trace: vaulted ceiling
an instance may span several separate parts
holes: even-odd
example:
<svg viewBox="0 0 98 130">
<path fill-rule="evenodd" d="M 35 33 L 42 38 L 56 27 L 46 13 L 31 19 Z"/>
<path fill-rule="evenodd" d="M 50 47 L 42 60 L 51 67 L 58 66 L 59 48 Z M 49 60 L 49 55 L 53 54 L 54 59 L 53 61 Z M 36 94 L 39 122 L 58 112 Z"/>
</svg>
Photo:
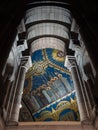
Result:
<svg viewBox="0 0 98 130">
<path fill-rule="evenodd" d="M 8 56 L 8 54 L 12 45 L 14 37 L 16 30 L 17 27 L 19 23 L 25 12 L 26 6 L 28 3 L 32 2 L 43 1 L 41 0 L 13 0 L 4 0 L 0 2 L 0 19 L 1 17 L 0 24 L 0 61 L 1 59 L 0 65 L 0 69 L 1 71 L 3 67 Z M 76 17 L 77 21 L 81 27 L 85 38 L 92 36 L 92 39 L 90 39 L 91 43 L 90 44 L 89 50 L 91 50 L 93 51 L 93 56 L 96 67 L 98 64 L 96 56 L 98 51 L 98 48 L 95 47 L 97 46 L 96 44 L 98 41 L 97 35 L 98 33 L 98 29 L 97 22 L 98 24 L 97 15 L 98 8 L 97 1 L 95 0 L 89 0 L 91 1 L 83 0 L 64 0 L 55 0 L 55 2 L 58 1 L 57 2 L 61 1 L 60 2 L 70 3 L 71 4 L 70 9 L 71 9 L 74 16 Z M 89 30 L 88 34 L 85 34 L 85 30 L 89 29 L 87 30 Z M 92 49 L 92 45 L 94 49 L 94 52 Z M 4 50 L 6 51 L 1 51 Z M 87 46 L 89 46 L 88 44 Z M 6 45 L 6 49 L 5 47 Z"/>
<path fill-rule="evenodd" d="M 98 42 L 98 36 L 97 38 L 98 32 L 98 27 L 97 22 L 98 24 L 97 15 L 98 8 L 97 1 L 95 0 L 88 0 L 90 1 L 84 0 L 65 0 L 67 1 L 63 0 L 55 0 L 54 4 L 55 3 L 57 4 L 60 2 L 58 1 L 62 2 L 62 6 L 67 6 L 71 11 L 77 22 L 81 28 L 80 29 L 81 32 L 84 38 L 85 40 L 86 38 L 86 45 L 88 49 L 91 53 L 90 57 L 91 56 L 94 62 L 95 67 L 97 70 L 98 62 L 97 58 L 98 52 L 97 44 Z M 21 0 L 4 0 L 0 2 L 0 19 L 1 17 L 0 24 L 0 73 L 3 68 L 9 53 L 13 43 L 13 40 L 15 36 L 17 27 L 21 19 L 24 15 L 25 14 L 25 10 L 28 8 L 27 4 L 33 2 L 33 3 L 38 1 L 43 2 L 42 0 L 27 0 L 29 1 Z M 68 3 L 70 4 L 65 5 L 64 3 Z M 34 5 L 37 6 L 37 3 Z M 39 3 L 42 4 L 44 3 Z"/>
</svg>

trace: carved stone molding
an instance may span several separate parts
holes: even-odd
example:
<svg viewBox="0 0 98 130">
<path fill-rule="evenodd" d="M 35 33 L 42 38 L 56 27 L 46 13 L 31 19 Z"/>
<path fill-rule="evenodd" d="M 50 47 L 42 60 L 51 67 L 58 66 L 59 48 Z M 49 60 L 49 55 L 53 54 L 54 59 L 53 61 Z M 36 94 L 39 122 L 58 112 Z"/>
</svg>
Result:
<svg viewBox="0 0 98 130">
<path fill-rule="evenodd" d="M 66 58 L 65 62 L 65 66 L 68 67 L 69 71 L 72 67 L 76 67 L 76 61 L 74 56 L 71 56 L 67 55 Z"/>
<path fill-rule="evenodd" d="M 26 73 L 27 71 L 31 66 L 32 68 L 32 64 L 31 57 L 29 56 L 25 56 L 21 58 L 21 62 L 20 66 L 25 68 L 26 69 Z"/>
</svg>

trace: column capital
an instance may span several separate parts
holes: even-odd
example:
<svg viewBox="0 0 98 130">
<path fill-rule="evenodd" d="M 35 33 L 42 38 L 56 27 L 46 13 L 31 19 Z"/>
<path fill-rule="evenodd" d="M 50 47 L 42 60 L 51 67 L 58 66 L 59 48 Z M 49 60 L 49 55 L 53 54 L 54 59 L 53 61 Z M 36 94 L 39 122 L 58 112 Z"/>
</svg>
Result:
<svg viewBox="0 0 98 130">
<path fill-rule="evenodd" d="M 31 58 L 30 56 L 23 56 L 21 59 L 21 67 L 24 67 L 26 70 L 27 72 L 29 68 L 32 67 L 32 63 Z"/>
<path fill-rule="evenodd" d="M 71 69 L 72 67 L 76 67 L 76 60 L 74 56 L 67 55 L 65 61 L 65 66 L 69 68 L 67 69 Z"/>
</svg>

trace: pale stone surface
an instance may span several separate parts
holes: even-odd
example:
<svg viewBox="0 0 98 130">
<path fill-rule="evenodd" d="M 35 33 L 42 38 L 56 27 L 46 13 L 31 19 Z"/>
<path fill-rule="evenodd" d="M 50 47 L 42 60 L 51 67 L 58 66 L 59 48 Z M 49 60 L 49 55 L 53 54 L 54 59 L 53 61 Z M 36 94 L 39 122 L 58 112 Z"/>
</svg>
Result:
<svg viewBox="0 0 98 130">
<path fill-rule="evenodd" d="M 84 123 L 89 122 L 87 113 L 86 109 L 84 96 L 83 91 L 82 87 L 83 89 L 83 85 L 80 75 L 79 70 L 77 65 L 76 60 L 74 56 L 66 56 L 65 65 L 65 66 L 69 67 L 68 68 L 71 72 L 72 77 L 74 85 L 74 87 L 76 91 L 76 96 L 79 110 L 80 116 L 81 123 L 82 122 Z"/>
<path fill-rule="evenodd" d="M 12 127 L 12 129 L 11 128 L 11 127 L 9 127 L 4 130 L 48 130 L 52 129 L 50 130 L 82 130 L 81 123 L 79 122 L 68 122 L 70 121 L 66 122 L 62 121 L 64 122 L 58 122 L 54 121 L 56 122 L 34 122 L 36 123 L 30 122 L 23 122 L 19 123 L 19 126 L 18 127 L 16 126 L 16 129 L 15 128 L 15 127 Z"/>
<path fill-rule="evenodd" d="M 22 19 L 18 27 L 18 33 L 22 33 L 26 31 L 24 20 L 25 19 Z"/>
<path fill-rule="evenodd" d="M 44 35 L 48 35 L 52 36 L 53 35 L 61 37 L 65 39 L 69 39 L 69 33 L 68 35 L 69 31 L 68 28 L 62 25 L 55 23 L 41 23 L 30 27 L 29 29 L 28 27 L 27 34 L 27 39 L 29 40 L 35 37 Z"/>
<path fill-rule="evenodd" d="M 11 122 L 12 124 L 12 122 L 17 124 L 18 122 L 19 113 L 20 109 L 21 100 L 22 96 L 23 88 L 25 77 L 26 70 L 23 66 L 22 68 L 21 66 L 19 76 L 19 80 L 17 86 L 15 97 L 15 98 L 12 111 L 11 114 L 11 116 L 9 120 L 9 124 Z"/>
<path fill-rule="evenodd" d="M 13 124 L 11 125 L 19 123 L 18 122 L 20 108 L 22 96 L 24 84 L 25 79 L 25 75 L 27 71 L 32 65 L 31 59 L 30 56 L 24 56 L 21 60 L 21 65 L 19 69 L 20 70 L 19 73 L 19 79 L 17 80 L 17 84 L 16 88 L 17 86 L 16 90 L 15 97 L 12 110 L 11 112 L 11 116 L 9 118 L 9 124 Z"/>
<path fill-rule="evenodd" d="M 53 20 L 60 21 L 66 23 L 71 24 L 72 17 L 71 16 L 70 11 L 61 7 L 51 6 L 40 6 L 42 7 L 38 7 L 30 9 L 26 12 L 25 21 L 26 25 L 27 24 L 37 21 L 44 20 Z"/>
<path fill-rule="evenodd" d="M 40 38 L 31 43 L 31 53 L 32 53 L 37 50 L 47 48 L 52 48 L 65 52 L 66 50 L 65 49 L 66 45 L 67 44 L 62 41 L 56 38 L 48 37 L 43 37 L 45 38 Z"/>
<path fill-rule="evenodd" d="M 65 122 L 67 121 L 59 121 L 61 122 L 56 121 L 54 122 L 19 122 L 18 126 L 8 126 L 3 129 L 0 129 L 1 130 L 51 130 L 49 129 L 54 130 L 97 130 L 91 125 L 87 125 L 83 126 L 82 127 L 81 122 L 77 122 L 69 121 Z"/>
<path fill-rule="evenodd" d="M 94 120 L 95 116 L 95 104 L 94 99 L 92 93 L 93 92 L 90 92 L 92 87 L 91 84 L 91 82 L 89 78 L 90 78 L 89 74 L 91 73 L 93 69 L 92 69 L 88 71 L 88 69 L 86 68 L 89 68 L 90 60 L 89 56 L 85 47 L 83 43 L 82 44 L 80 47 L 78 43 L 78 45 L 76 44 L 74 44 L 74 40 L 70 39 L 69 48 L 73 50 L 74 52 L 75 50 L 75 54 L 74 54 L 79 68 L 78 68 L 80 71 L 83 81 L 85 81 L 83 84 L 82 91 L 83 89 L 84 99 L 85 103 L 88 116 L 90 120 Z M 79 41 L 80 43 L 84 41 L 81 40 L 81 36 L 79 34 Z M 75 33 L 75 28 L 73 26 L 74 30 L 73 30 Z M 88 67 L 85 68 L 84 66 L 87 66 L 88 64 Z M 75 20 L 74 23 L 75 25 Z"/>
<path fill-rule="evenodd" d="M 77 33 L 79 32 L 79 27 L 76 22 L 74 18 L 73 18 L 71 26 L 71 31 Z"/>
</svg>

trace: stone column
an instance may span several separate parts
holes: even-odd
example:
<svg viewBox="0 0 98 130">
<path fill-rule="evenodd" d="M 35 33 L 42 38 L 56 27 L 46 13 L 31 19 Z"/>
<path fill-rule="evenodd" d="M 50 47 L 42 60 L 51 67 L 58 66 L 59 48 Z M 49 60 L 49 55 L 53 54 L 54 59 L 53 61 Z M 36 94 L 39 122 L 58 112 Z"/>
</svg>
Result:
<svg viewBox="0 0 98 130">
<path fill-rule="evenodd" d="M 17 125 L 18 124 L 18 120 L 19 116 L 20 108 L 22 96 L 24 84 L 25 79 L 25 75 L 27 71 L 29 68 L 30 66 L 31 68 L 31 63 L 29 55 L 28 57 L 24 57 L 21 59 L 21 63 L 20 68 L 19 78 L 16 91 L 15 98 L 13 106 L 10 117 L 9 116 L 9 120 L 8 124 L 11 125 Z"/>
<path fill-rule="evenodd" d="M 83 87 L 82 84 L 82 83 L 79 72 L 77 64 L 74 56 L 66 56 L 65 66 L 68 67 L 68 68 L 71 72 L 74 85 L 74 86 L 76 93 L 77 100 L 80 116 L 81 123 L 82 122 L 87 121 L 88 120 L 87 113 L 84 100 L 82 90 L 81 88 Z"/>
<path fill-rule="evenodd" d="M 92 120 L 94 120 L 96 116 L 96 106 L 93 95 L 92 93 L 93 93 L 91 89 L 92 83 L 90 79 L 89 78 L 86 82 L 86 88 L 88 96 L 88 98 L 90 106 L 90 115 Z"/>
<path fill-rule="evenodd" d="M 9 99 L 9 95 L 11 86 L 11 82 L 12 81 L 8 80 L 6 85 L 7 91 L 6 89 L 6 94 L 4 98 L 3 107 L 3 116 L 4 120 L 6 120 L 8 108 L 9 104 L 8 105 Z"/>
<path fill-rule="evenodd" d="M 6 124 L 8 123 L 10 116 L 12 112 L 14 102 L 15 98 L 16 90 L 17 90 L 17 86 L 19 79 L 20 72 L 20 68 L 18 68 L 17 73 L 14 80 L 11 85 L 9 91 L 9 93 L 7 99 L 7 107 L 6 112 L 7 110 Z"/>
</svg>

